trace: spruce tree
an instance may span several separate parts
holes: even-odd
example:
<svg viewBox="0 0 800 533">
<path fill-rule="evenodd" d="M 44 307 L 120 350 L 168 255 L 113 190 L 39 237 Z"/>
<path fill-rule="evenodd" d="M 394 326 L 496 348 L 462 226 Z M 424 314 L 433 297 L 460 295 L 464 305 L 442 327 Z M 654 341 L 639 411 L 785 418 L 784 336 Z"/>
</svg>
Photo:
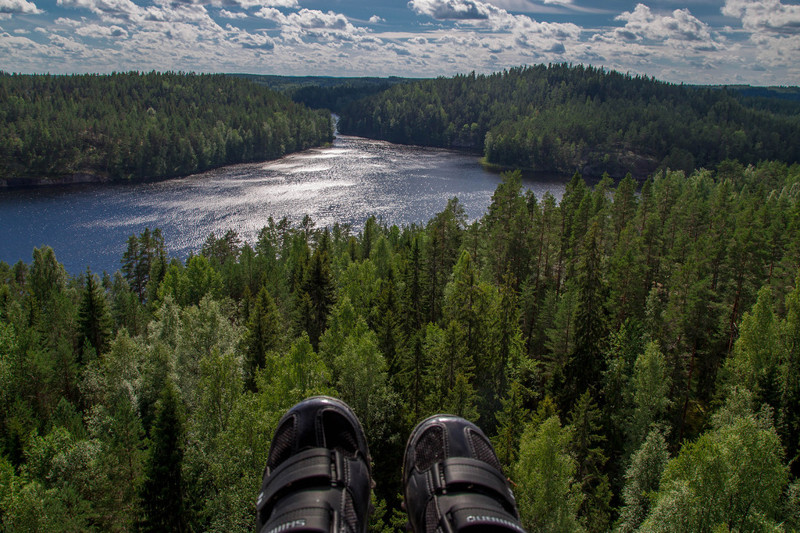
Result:
<svg viewBox="0 0 800 533">
<path fill-rule="evenodd" d="M 606 366 L 604 358 L 604 344 L 607 331 L 605 303 L 606 299 L 605 286 L 602 277 L 602 256 L 600 246 L 600 230 L 598 224 L 593 224 L 587 233 L 584 241 L 583 256 L 579 272 L 578 299 L 575 326 L 575 349 L 567 375 L 569 387 L 568 394 L 575 398 L 588 388 L 598 390 L 599 380 Z"/>
<path fill-rule="evenodd" d="M 145 479 L 142 491 L 142 505 L 144 515 L 142 525 L 143 531 L 161 532 L 165 531 L 180 532 L 185 530 L 186 519 L 184 511 L 182 468 L 184 449 L 183 439 L 184 421 L 179 391 L 168 379 L 157 402 L 154 422 L 151 430 L 149 454 L 145 469 Z"/>
<path fill-rule="evenodd" d="M 78 322 L 80 335 L 83 341 L 91 345 L 97 355 L 102 354 L 107 347 L 109 338 L 111 334 L 111 318 L 108 303 L 102 287 L 98 283 L 97 277 L 87 268 L 84 287 L 82 292 L 80 305 L 78 311 Z"/>
<path fill-rule="evenodd" d="M 245 380 L 248 387 L 253 390 L 255 386 L 255 374 L 257 370 L 263 368 L 265 364 L 266 352 L 278 348 L 281 332 L 280 317 L 275 303 L 266 287 L 262 287 L 257 296 L 254 307 L 250 314 L 247 331 L 244 338 L 245 352 Z"/>
<path fill-rule="evenodd" d="M 603 448 L 605 440 L 601 423 L 601 413 L 593 399 L 591 393 L 587 390 L 579 398 L 570 415 L 571 441 L 572 454 L 577 464 L 576 481 L 584 495 L 578 511 L 578 515 L 589 532 L 607 531 L 610 519 L 611 507 L 610 508 L 611 491 L 608 476 L 604 473 L 607 460 Z"/>
<path fill-rule="evenodd" d="M 629 456 L 635 450 L 639 448 L 654 425 L 662 421 L 665 417 L 670 404 L 669 397 L 671 382 L 665 359 L 657 342 L 651 341 L 645 348 L 644 352 L 639 355 L 635 362 L 631 379 L 629 392 L 632 403 L 632 411 L 626 427 L 627 440 L 625 450 L 625 457 Z"/>
<path fill-rule="evenodd" d="M 329 256 L 327 252 L 318 248 L 314 253 L 310 261 L 302 286 L 301 305 L 301 312 L 308 316 L 301 316 L 300 320 L 304 325 L 314 350 L 318 348 L 320 337 L 324 332 L 327 325 L 328 315 L 335 301 L 335 288 L 331 273 Z"/>
</svg>

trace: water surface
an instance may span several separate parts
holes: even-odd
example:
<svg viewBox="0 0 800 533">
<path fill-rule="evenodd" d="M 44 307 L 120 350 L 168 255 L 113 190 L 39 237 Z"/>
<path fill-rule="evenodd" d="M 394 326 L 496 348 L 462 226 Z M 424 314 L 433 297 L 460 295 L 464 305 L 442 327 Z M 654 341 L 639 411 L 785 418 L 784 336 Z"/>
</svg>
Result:
<svg viewBox="0 0 800 533">
<path fill-rule="evenodd" d="M 198 251 L 210 232 L 220 236 L 232 228 L 247 242 L 253 243 L 271 215 L 276 221 L 285 216 L 297 223 L 308 213 L 319 228 L 337 222 L 351 224 L 356 232 L 372 214 L 391 224 L 423 223 L 442 210 L 450 198 L 458 197 L 471 221 L 484 215 L 500 177 L 481 168 L 476 156 L 445 150 L 405 146 L 354 137 L 338 136 L 331 147 L 308 150 L 270 162 L 230 166 L 183 178 L 151 183 L 98 185 L 0 192 L 0 262 L 31 261 L 33 248 L 49 244 L 70 273 L 77 274 L 89 265 L 96 272 L 118 270 L 128 237 L 149 227 L 162 229 L 169 254 L 184 258 L 191 251 Z M 540 198 L 547 190 L 560 199 L 566 180 L 558 177 L 525 178 L 524 184 Z"/>
</svg>

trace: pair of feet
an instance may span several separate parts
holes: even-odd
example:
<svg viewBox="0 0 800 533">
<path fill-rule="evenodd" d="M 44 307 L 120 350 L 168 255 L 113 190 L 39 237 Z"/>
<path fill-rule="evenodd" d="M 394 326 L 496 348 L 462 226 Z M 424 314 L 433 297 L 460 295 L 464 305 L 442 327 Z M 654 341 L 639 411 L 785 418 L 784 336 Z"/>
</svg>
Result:
<svg viewBox="0 0 800 533">
<path fill-rule="evenodd" d="M 319 532 L 364 533 L 367 528 L 372 484 L 369 453 L 363 429 L 353 411 L 342 401 L 328 397 L 312 397 L 297 404 L 282 417 L 273 439 L 257 504 L 256 533 Z M 462 418 L 450 415 L 437 415 L 420 422 L 412 432 L 407 445 L 403 462 L 404 500 L 411 530 L 419 533 L 441 531 L 522 532 L 514 498 L 492 447 L 485 435 L 478 427 Z"/>
</svg>

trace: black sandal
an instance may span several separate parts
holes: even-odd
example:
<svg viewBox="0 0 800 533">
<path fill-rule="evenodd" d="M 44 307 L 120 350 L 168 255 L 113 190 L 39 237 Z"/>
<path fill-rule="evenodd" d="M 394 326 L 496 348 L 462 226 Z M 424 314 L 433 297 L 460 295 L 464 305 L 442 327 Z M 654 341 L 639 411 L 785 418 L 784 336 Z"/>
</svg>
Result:
<svg viewBox="0 0 800 533">
<path fill-rule="evenodd" d="M 435 415 L 419 423 L 412 432 L 407 445 L 404 460 L 403 478 L 405 489 L 405 503 L 411 529 L 415 532 L 455 532 L 470 531 L 493 532 L 525 532 L 520 523 L 515 500 L 492 446 L 482 431 L 475 425 L 462 418 L 450 415 Z"/>
<path fill-rule="evenodd" d="M 320 396 L 307 399 L 295 405 L 280 420 L 270 448 L 262 485 L 257 501 L 256 533 L 316 532 L 337 532 L 362 533 L 366 531 L 370 502 L 371 478 L 369 453 L 364 432 L 356 416 L 347 404 L 334 398 Z"/>
</svg>

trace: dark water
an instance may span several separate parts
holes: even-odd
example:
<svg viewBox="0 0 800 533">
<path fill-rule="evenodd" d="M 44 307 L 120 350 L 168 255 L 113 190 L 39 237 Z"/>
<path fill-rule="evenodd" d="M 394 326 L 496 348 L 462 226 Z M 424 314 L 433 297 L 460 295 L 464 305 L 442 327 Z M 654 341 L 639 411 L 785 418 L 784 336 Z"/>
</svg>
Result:
<svg viewBox="0 0 800 533">
<path fill-rule="evenodd" d="M 174 180 L 132 185 L 96 185 L 73 188 L 0 192 L 0 260 L 12 264 L 20 260 L 30 263 L 33 248 L 49 244 L 70 273 L 77 274 L 88 266 L 97 272 L 118 270 L 128 236 L 148 228 L 161 227 L 170 255 L 185 257 L 190 251 L 199 249 L 211 231 L 220 236 L 232 228 L 245 240 L 252 244 L 270 215 L 277 221 L 284 216 L 297 223 L 308 213 L 319 227 L 348 222 L 357 232 L 370 215 L 381 217 L 386 222 L 397 225 L 425 222 L 444 208 L 449 198 L 458 197 L 471 220 L 481 217 L 487 208 L 500 177 L 481 168 L 476 157 L 455 152 L 399 145 L 340 135 L 331 148 L 313 149 L 266 163 L 237 165 Z M 560 199 L 566 179 L 552 178 L 525 179 L 524 185 L 540 198 L 547 190 Z"/>
</svg>

